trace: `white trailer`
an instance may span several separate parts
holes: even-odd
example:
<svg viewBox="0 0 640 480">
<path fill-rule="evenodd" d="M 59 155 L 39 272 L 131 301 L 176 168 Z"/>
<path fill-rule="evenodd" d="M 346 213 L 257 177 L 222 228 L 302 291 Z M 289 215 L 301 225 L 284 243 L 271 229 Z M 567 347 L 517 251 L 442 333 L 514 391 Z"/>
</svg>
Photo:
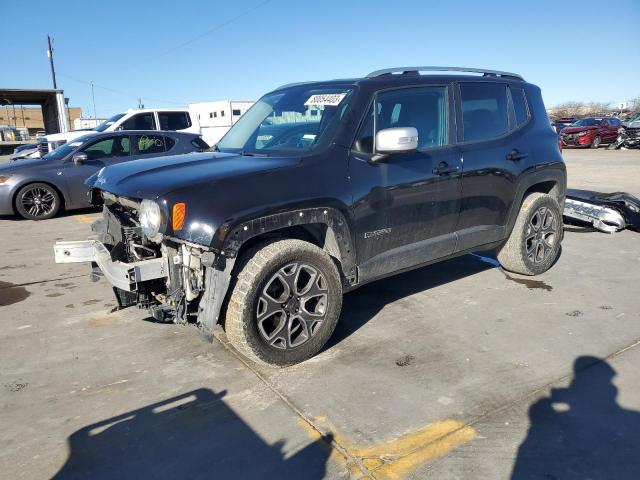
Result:
<svg viewBox="0 0 640 480">
<path fill-rule="evenodd" d="M 202 137 L 209 145 L 215 145 L 230 128 L 255 102 L 250 101 L 233 101 L 225 100 L 218 101 L 195 103 L 187 105 L 192 119 L 199 124 Z"/>
<path fill-rule="evenodd" d="M 102 123 L 106 121 L 106 119 L 96 118 L 75 118 L 73 124 L 73 129 L 75 130 L 92 129 L 98 126 Z"/>
</svg>

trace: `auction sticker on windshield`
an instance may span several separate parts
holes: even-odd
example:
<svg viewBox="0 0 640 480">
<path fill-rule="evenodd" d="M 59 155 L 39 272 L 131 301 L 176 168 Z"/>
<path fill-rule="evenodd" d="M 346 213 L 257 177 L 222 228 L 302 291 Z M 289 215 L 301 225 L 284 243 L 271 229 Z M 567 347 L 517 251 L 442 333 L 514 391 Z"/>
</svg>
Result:
<svg viewBox="0 0 640 480">
<path fill-rule="evenodd" d="M 338 106 L 345 97 L 347 93 L 339 93 L 335 94 L 319 94 L 311 95 L 304 105 L 307 106 Z"/>
</svg>

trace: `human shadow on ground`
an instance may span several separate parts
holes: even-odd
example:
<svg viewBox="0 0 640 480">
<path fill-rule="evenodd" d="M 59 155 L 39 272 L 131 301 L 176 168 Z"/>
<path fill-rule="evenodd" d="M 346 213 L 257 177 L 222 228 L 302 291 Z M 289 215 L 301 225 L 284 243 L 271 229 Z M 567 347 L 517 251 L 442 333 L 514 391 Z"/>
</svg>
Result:
<svg viewBox="0 0 640 480">
<path fill-rule="evenodd" d="M 323 479 L 326 474 L 326 464 L 330 451 L 329 446 L 332 440 L 330 436 L 316 440 L 289 457 L 284 457 L 284 441 L 268 444 L 224 402 L 225 391 L 215 393 L 207 389 L 198 389 L 85 427 L 72 434 L 68 439 L 70 454 L 65 464 L 53 478 L 58 479 L 192 479 L 263 479 L 268 478 L 291 479 Z"/>
<path fill-rule="evenodd" d="M 512 473 L 512 480 L 545 479 L 571 480 L 576 479 L 637 479 L 640 475 L 640 412 L 623 408 L 617 402 L 618 389 L 612 382 L 616 372 L 607 362 L 595 357 L 582 356 L 576 359 L 574 366 L 574 377 L 568 388 L 552 389 L 550 396 L 539 399 L 529 408 L 530 426 L 527 436 L 519 448 L 517 457 Z"/>
</svg>

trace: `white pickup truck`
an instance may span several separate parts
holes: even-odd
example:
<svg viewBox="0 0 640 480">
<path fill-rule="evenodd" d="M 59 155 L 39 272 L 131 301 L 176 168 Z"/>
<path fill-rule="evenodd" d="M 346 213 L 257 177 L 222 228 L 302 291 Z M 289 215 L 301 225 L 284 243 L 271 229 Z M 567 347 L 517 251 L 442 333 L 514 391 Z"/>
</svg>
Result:
<svg viewBox="0 0 640 480">
<path fill-rule="evenodd" d="M 67 132 L 47 135 L 39 140 L 38 149 L 32 156 L 39 157 L 78 137 L 95 132 L 100 132 L 122 130 L 156 130 L 175 131 L 200 134 L 205 142 L 212 146 L 217 143 L 230 127 L 252 106 L 253 102 L 218 101 L 191 104 L 185 109 L 156 108 L 142 109 L 130 109 L 125 112 L 114 115 L 101 124 L 91 130 L 75 130 Z"/>
<path fill-rule="evenodd" d="M 38 157 L 43 155 L 74 139 L 87 134 L 121 130 L 166 130 L 193 133 L 200 133 L 199 123 L 193 121 L 189 111 L 185 109 L 168 109 L 130 109 L 125 112 L 114 115 L 101 124 L 91 130 L 75 130 L 63 133 L 50 134 L 41 138 L 38 143 Z"/>
</svg>

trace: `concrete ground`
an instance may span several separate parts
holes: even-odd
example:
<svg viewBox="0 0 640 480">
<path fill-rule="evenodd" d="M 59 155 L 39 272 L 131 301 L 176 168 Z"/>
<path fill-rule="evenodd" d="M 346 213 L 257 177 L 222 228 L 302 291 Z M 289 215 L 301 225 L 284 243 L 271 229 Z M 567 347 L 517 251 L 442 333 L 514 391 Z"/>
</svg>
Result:
<svg viewBox="0 0 640 480">
<path fill-rule="evenodd" d="M 90 283 L 85 265 L 54 265 L 51 245 L 58 239 L 83 239 L 97 213 L 83 210 L 42 223 L 0 218 L 0 470 L 3 478 L 21 479 L 58 478 L 368 478 L 386 479 L 529 478 L 562 479 L 637 478 L 640 467 L 640 334 L 640 235 L 630 230 L 611 235 L 568 226 L 560 259 L 549 272 L 533 279 L 502 272 L 490 257 L 469 255 L 374 283 L 346 295 L 340 323 L 329 345 L 320 355 L 300 365 L 278 370 L 259 368 L 238 357 L 220 337 L 210 344 L 193 328 L 149 322 L 143 310 L 110 311 L 116 305 L 106 282 Z M 640 151 L 565 150 L 570 187 L 608 191 L 625 190 L 639 196 Z"/>
</svg>

